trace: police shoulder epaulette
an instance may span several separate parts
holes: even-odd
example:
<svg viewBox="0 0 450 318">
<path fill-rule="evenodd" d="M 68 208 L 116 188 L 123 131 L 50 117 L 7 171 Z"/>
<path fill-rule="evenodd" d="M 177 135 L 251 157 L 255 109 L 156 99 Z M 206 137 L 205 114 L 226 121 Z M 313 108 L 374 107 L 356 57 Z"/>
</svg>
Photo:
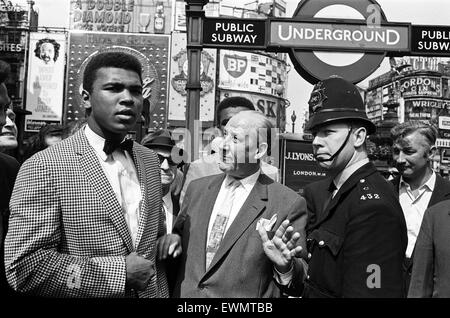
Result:
<svg viewBox="0 0 450 318">
<path fill-rule="evenodd" d="M 364 178 L 359 180 L 360 196 L 360 201 L 375 200 L 380 200 L 380 196 L 378 192 L 374 191 L 374 189 L 369 186 L 369 185 Z"/>
</svg>

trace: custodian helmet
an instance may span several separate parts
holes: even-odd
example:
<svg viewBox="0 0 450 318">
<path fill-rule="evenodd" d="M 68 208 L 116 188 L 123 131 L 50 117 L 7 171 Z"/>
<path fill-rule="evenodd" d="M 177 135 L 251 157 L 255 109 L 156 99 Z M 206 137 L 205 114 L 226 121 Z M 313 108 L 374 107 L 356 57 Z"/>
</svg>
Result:
<svg viewBox="0 0 450 318">
<path fill-rule="evenodd" d="M 305 129 L 312 130 L 317 126 L 338 120 L 353 119 L 359 120 L 365 123 L 369 134 L 375 133 L 376 127 L 367 117 L 363 100 L 356 86 L 340 77 L 332 77 L 319 82 L 315 85 L 309 101 L 309 111 L 310 117 Z"/>
</svg>

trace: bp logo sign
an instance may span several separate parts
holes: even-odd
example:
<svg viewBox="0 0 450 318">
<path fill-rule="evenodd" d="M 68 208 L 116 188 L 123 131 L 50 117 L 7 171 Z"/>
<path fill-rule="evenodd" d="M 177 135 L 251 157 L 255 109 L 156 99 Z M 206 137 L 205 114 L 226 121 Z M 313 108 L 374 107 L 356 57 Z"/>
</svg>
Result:
<svg viewBox="0 0 450 318">
<path fill-rule="evenodd" d="M 246 56 L 232 55 L 226 54 L 224 57 L 223 63 L 226 70 L 232 77 L 237 78 L 241 76 L 245 73 L 247 66 L 247 60 Z"/>
</svg>

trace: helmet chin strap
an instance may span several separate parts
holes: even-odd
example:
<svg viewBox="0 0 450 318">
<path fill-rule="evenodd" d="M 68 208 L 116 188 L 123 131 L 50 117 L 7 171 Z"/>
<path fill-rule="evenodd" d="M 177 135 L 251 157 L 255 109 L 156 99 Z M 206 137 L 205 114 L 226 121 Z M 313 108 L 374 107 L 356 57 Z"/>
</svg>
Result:
<svg viewBox="0 0 450 318">
<path fill-rule="evenodd" d="M 315 155 L 314 154 L 315 159 L 319 162 L 328 162 L 334 160 L 341 152 L 344 148 L 348 141 L 351 134 L 352 128 L 350 128 L 348 132 L 347 136 L 345 140 L 341 146 L 330 158 L 326 159 L 319 158 Z"/>
</svg>

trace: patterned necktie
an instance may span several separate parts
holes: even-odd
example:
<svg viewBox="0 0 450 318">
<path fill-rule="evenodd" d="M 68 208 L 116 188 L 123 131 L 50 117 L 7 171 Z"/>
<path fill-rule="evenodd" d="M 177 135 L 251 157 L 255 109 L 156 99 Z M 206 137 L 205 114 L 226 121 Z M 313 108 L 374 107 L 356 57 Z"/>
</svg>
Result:
<svg viewBox="0 0 450 318">
<path fill-rule="evenodd" d="M 206 269 L 208 269 L 214 256 L 218 249 L 225 233 L 225 231 L 229 218 L 233 205 L 234 198 L 236 190 L 241 184 L 239 180 L 232 179 L 226 186 L 227 192 L 224 199 L 222 207 L 215 219 L 209 236 L 208 241 L 206 252 Z"/>
</svg>

